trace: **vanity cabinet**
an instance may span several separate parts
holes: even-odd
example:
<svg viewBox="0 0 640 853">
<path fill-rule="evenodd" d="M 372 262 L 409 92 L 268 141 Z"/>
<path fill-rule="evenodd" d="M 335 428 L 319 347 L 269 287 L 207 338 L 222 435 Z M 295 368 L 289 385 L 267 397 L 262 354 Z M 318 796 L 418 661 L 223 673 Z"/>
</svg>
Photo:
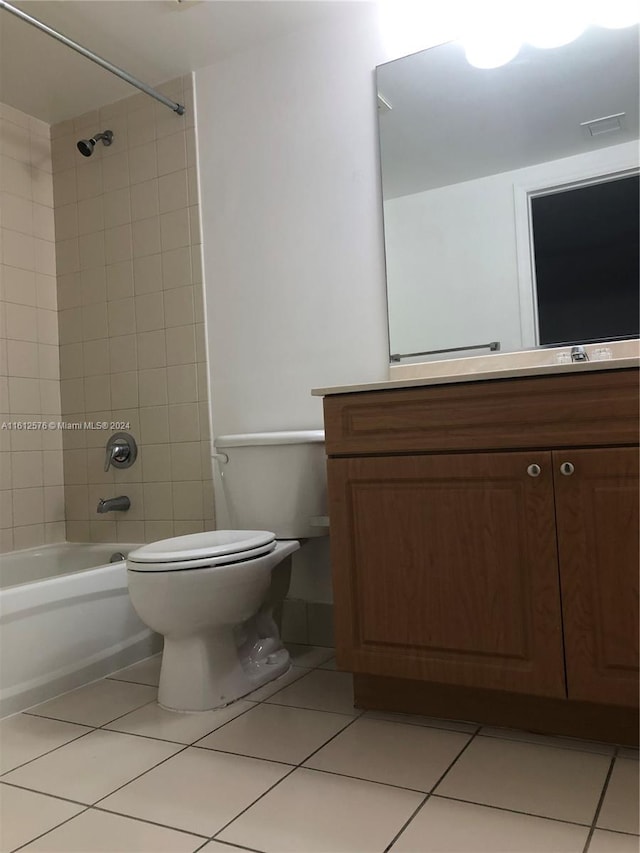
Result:
<svg viewBox="0 0 640 853">
<path fill-rule="evenodd" d="M 639 468 L 638 451 L 634 448 L 609 448 L 554 452 L 555 492 L 567 685 L 568 697 L 587 701 L 638 706 L 638 572 Z M 576 470 L 567 471 L 567 463 Z"/>
<path fill-rule="evenodd" d="M 526 696 L 601 705 L 633 706 L 638 700 L 638 370 L 627 369 L 331 395 L 324 400 L 338 666 L 402 691 L 401 681 L 479 690 L 486 696 Z M 356 678 L 356 699 L 371 682 Z"/>
</svg>

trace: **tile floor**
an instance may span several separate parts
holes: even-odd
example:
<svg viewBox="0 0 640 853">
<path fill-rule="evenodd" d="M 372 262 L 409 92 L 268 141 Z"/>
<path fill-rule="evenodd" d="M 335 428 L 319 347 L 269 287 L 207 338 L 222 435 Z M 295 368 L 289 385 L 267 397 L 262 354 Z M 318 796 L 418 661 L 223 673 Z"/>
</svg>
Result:
<svg viewBox="0 0 640 853">
<path fill-rule="evenodd" d="M 155 657 L 0 722 L 0 850 L 72 853 L 231 853 L 240 849 L 268 853 L 625 853 L 638 852 L 638 751 L 598 744 L 399 714 L 363 713 L 353 708 L 350 676 L 336 671 L 331 650 L 300 646 L 292 648 L 294 667 L 283 677 L 224 710 L 182 715 L 161 710 L 155 702 L 160 657 Z"/>
</svg>

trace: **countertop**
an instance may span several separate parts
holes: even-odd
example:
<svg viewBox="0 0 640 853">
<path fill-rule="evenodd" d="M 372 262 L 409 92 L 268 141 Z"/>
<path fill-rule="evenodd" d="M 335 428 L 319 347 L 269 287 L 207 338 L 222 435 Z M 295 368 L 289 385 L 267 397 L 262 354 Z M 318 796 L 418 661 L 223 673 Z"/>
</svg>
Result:
<svg viewBox="0 0 640 853">
<path fill-rule="evenodd" d="M 570 353 L 571 347 L 529 350 L 511 353 L 499 353 L 468 358 L 454 359 L 403 365 L 390 365 L 388 380 L 312 389 L 311 394 L 317 396 L 394 389 L 508 378 L 609 370 L 640 367 L 640 343 L 636 340 L 602 344 L 584 345 L 590 360 L 582 362 L 558 363 L 557 358 Z M 610 351 L 611 357 L 604 360 L 597 360 L 598 353 L 604 346 Z"/>
</svg>

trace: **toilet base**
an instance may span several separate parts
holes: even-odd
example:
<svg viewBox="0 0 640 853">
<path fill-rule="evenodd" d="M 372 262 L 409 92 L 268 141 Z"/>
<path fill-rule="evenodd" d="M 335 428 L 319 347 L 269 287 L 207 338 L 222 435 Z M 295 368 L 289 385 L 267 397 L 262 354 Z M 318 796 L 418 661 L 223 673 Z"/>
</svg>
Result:
<svg viewBox="0 0 640 853">
<path fill-rule="evenodd" d="M 277 629 L 268 636 L 263 636 L 267 620 L 276 626 L 265 612 L 239 628 L 228 626 L 207 634 L 180 638 L 165 637 L 157 704 L 168 710 L 186 712 L 200 712 L 223 707 L 246 695 L 288 671 L 290 664 L 289 654 L 279 639 Z"/>
</svg>

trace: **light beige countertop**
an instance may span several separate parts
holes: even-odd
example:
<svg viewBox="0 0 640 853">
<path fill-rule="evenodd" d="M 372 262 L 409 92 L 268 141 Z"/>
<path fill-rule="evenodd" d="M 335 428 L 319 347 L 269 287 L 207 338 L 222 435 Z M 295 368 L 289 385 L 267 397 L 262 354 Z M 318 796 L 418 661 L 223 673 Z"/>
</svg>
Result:
<svg viewBox="0 0 640 853">
<path fill-rule="evenodd" d="M 636 367 L 640 367 L 640 342 L 636 340 L 584 345 L 590 360 L 582 362 L 561 361 L 570 357 L 571 347 L 544 348 L 508 353 L 498 353 L 480 356 L 401 365 L 390 365 L 389 378 L 381 381 L 313 389 L 311 395 L 320 396 L 368 391 L 386 390 L 484 380 L 607 370 Z"/>
</svg>

